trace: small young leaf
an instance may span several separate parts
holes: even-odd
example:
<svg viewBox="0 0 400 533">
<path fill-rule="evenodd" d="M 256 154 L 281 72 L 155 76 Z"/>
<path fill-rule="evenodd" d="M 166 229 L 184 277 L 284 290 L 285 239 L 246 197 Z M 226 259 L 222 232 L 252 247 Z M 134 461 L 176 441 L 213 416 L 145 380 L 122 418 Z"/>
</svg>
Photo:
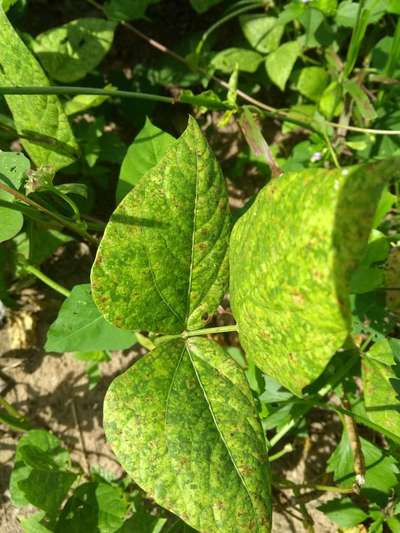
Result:
<svg viewBox="0 0 400 533">
<path fill-rule="evenodd" d="M 239 327 L 241 342 L 245 350 L 260 368 L 290 390 L 297 394 L 320 374 L 335 351 L 341 347 L 351 330 L 349 291 L 349 279 L 365 253 L 375 211 L 384 185 L 398 170 L 399 160 L 394 159 L 342 170 L 309 169 L 298 173 L 287 174 L 269 183 L 259 194 L 255 202 L 236 224 L 232 232 L 230 257 L 231 271 L 231 305 Z"/>
<path fill-rule="evenodd" d="M 400 402 L 395 387 L 397 383 L 400 384 L 399 376 L 396 376 L 394 369 L 396 364 L 395 353 L 396 343 L 397 339 L 383 339 L 375 344 L 362 359 L 362 378 L 364 390 L 364 398 L 366 411 L 369 419 L 376 424 L 381 426 L 396 435 L 400 436 Z"/>
<path fill-rule="evenodd" d="M 261 53 L 269 53 L 278 48 L 284 29 L 284 25 L 277 23 L 278 19 L 274 17 L 270 17 L 265 15 L 244 15 L 239 18 L 241 28 L 249 44 L 256 50 Z"/>
<path fill-rule="evenodd" d="M 45 349 L 49 351 L 60 352 L 71 351 L 88 352 L 102 350 L 114 350 L 125 349 L 133 345 L 136 341 L 134 333 L 119 329 L 105 321 L 93 301 L 89 284 L 75 286 L 70 295 L 63 304 L 56 320 L 49 328 Z"/>
<path fill-rule="evenodd" d="M 227 250 L 230 226 L 228 200 L 224 182 L 219 166 L 196 122 L 191 117 L 187 129 L 168 151 L 158 165 L 151 169 L 115 210 L 105 231 L 92 271 L 92 284 L 94 301 L 107 320 L 119 327 L 137 331 L 143 330 L 174 334 L 187 329 L 199 329 L 215 310 L 224 293 L 227 283 Z"/>
<path fill-rule="evenodd" d="M 272 82 L 276 85 L 283 91 L 284 91 L 287 82 L 301 50 L 300 44 L 296 41 L 292 41 L 283 44 L 276 50 L 268 55 L 265 63 L 267 72 Z"/>
<path fill-rule="evenodd" d="M 37 36 L 32 45 L 34 52 L 51 78 L 60 82 L 69 83 L 76 81 L 84 77 L 98 65 L 111 47 L 114 33 L 115 23 L 98 18 L 83 18 L 69 22 L 61 27 L 53 28 Z"/>
<path fill-rule="evenodd" d="M 211 61 L 211 64 L 214 68 L 223 72 L 229 73 L 233 72 L 237 64 L 237 66 L 239 71 L 254 73 L 263 59 L 262 55 L 257 52 L 243 48 L 227 48 L 216 54 Z"/>
<path fill-rule="evenodd" d="M 174 137 L 155 126 L 151 123 L 150 119 L 146 118 L 145 125 L 135 138 L 124 158 L 121 168 L 117 188 L 116 195 L 117 203 L 119 203 L 145 173 L 159 163 L 164 155 L 171 147 L 175 141 Z"/>
<path fill-rule="evenodd" d="M 106 396 L 104 408 L 104 424 L 107 437 L 118 458 L 130 476 L 159 504 L 175 513 L 197 530 L 213 533 L 250 532 L 267 533 L 270 529 L 271 504 L 270 483 L 263 431 L 257 418 L 252 395 L 242 371 L 217 343 L 205 339 L 192 337 L 186 344 L 183 340 L 171 341 L 158 347 L 113 382 Z"/>
<path fill-rule="evenodd" d="M 53 165 L 54 171 L 70 164 L 75 158 L 77 147 L 70 125 L 57 96 L 51 95 L 34 95 L 28 96 L 11 95 L 4 97 L 13 115 L 14 121 L 18 132 L 30 140 L 23 138 L 21 142 L 37 166 L 44 165 Z M 22 41 L 9 22 L 1 6 L 0 7 L 0 84 L 4 86 L 48 86 L 49 82 L 37 61 Z"/>
</svg>

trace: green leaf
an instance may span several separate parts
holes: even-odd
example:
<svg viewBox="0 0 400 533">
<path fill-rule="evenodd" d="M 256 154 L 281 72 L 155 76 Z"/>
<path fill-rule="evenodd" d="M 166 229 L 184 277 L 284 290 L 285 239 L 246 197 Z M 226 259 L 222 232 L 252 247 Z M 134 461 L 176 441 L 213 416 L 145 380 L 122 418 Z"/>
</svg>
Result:
<svg viewBox="0 0 400 533">
<path fill-rule="evenodd" d="M 45 347 L 47 351 L 61 352 L 74 351 L 87 352 L 101 350 L 112 350 L 125 349 L 133 345 L 136 341 L 134 333 L 119 329 L 105 321 L 93 301 L 89 284 L 75 285 L 70 295 L 64 302 L 54 323 L 50 326 Z"/>
<path fill-rule="evenodd" d="M 397 475 L 399 471 L 395 460 L 373 444 L 361 437 L 361 445 L 366 467 L 365 483 L 361 491 L 361 495 L 364 495 L 373 502 L 384 504 L 386 499 L 385 495 L 389 494 L 392 488 L 398 485 Z M 355 475 L 353 469 L 353 457 L 347 432 L 344 431 L 340 442 L 328 461 L 327 472 L 333 472 L 335 481 L 342 487 L 351 488 L 355 480 Z"/>
<path fill-rule="evenodd" d="M 199 329 L 215 310 L 223 295 L 227 284 L 227 250 L 230 226 L 228 200 L 223 178 L 218 164 L 195 120 L 190 118 L 187 129 L 155 167 L 148 172 L 117 208 L 106 228 L 92 271 L 92 285 L 94 301 L 107 320 L 119 327 L 134 330 L 143 330 L 174 334 L 186 329 Z"/>
<path fill-rule="evenodd" d="M 150 5 L 158 3 L 161 0 L 109 0 L 104 6 L 105 13 L 110 19 L 119 21 L 128 20 L 134 20 L 146 18 L 145 14 L 147 9 Z"/>
<path fill-rule="evenodd" d="M 365 253 L 377 204 L 386 181 L 398 171 L 399 159 L 393 159 L 363 166 L 332 170 L 310 169 L 284 175 L 269 183 L 258 195 L 254 203 L 235 225 L 232 233 L 230 250 L 231 280 L 231 305 L 238 324 L 242 346 L 260 368 L 294 393 L 300 396 L 302 388 L 318 377 L 332 356 L 342 345 L 351 331 L 351 320 L 349 296 L 349 280 Z"/>
<path fill-rule="evenodd" d="M 368 518 L 368 515 L 361 509 L 354 504 L 351 499 L 347 497 L 337 498 L 319 506 L 318 510 L 322 512 L 331 520 L 342 528 L 351 528 L 359 524 Z"/>
<path fill-rule="evenodd" d="M 211 65 L 216 69 L 226 73 L 231 73 L 237 66 L 238 70 L 250 73 L 255 73 L 257 70 L 259 65 L 263 59 L 263 56 L 257 52 L 243 48 L 237 48 L 233 47 L 231 48 L 227 48 L 215 55 L 211 61 Z"/>
<path fill-rule="evenodd" d="M 159 504 L 178 515 L 190 525 L 200 531 L 217 532 L 270 532 L 271 501 L 270 483 L 264 437 L 256 412 L 251 392 L 241 369 L 216 343 L 203 338 L 192 337 L 186 343 L 182 340 L 172 341 L 158 347 L 113 382 L 106 396 L 104 408 L 104 425 L 107 438 L 122 465 L 131 477 Z"/>
<path fill-rule="evenodd" d="M 337 5 L 337 0 L 312 0 L 310 4 L 311 7 L 318 9 L 324 13 L 325 15 L 330 16 L 334 15 L 336 13 Z"/>
<path fill-rule="evenodd" d="M 86 533 L 90 532 L 107 533 L 111 533 L 119 531 L 124 522 L 124 519 L 128 509 L 128 503 L 121 488 L 102 482 L 89 482 L 81 485 L 76 489 L 65 505 L 60 515 L 56 529 L 56 533 Z"/>
<path fill-rule="evenodd" d="M 11 498 L 15 506 L 25 506 L 30 503 L 50 513 L 55 512 L 75 479 L 76 475 L 68 471 L 70 464 L 70 457 L 68 452 L 62 448 L 59 439 L 49 432 L 42 430 L 31 430 L 21 437 L 18 443 L 15 458 L 15 463 L 10 480 L 10 488 Z"/>
<path fill-rule="evenodd" d="M 342 85 L 335 81 L 332 81 L 324 91 L 319 101 L 319 109 L 324 116 L 329 119 L 340 114 L 343 108 L 343 102 L 342 100 L 343 96 Z"/>
<path fill-rule="evenodd" d="M 56 170 L 68 165 L 75 159 L 77 147 L 70 125 L 57 96 L 51 95 L 32 95 L 28 97 L 21 95 L 4 96 L 13 116 L 18 133 L 25 136 L 21 141 L 24 147 L 36 165 L 51 165 Z M 49 82 L 37 61 L 14 30 L 0 6 L 0 84 L 4 86 L 48 86 Z"/>
<path fill-rule="evenodd" d="M 0 6 L 2 6 L 5 13 L 6 12 L 7 12 L 9 8 L 16 4 L 18 0 L 0 0 Z"/>
<path fill-rule="evenodd" d="M 9 187 L 18 190 L 21 186 L 24 178 L 30 168 L 30 164 L 28 159 L 24 155 L 13 152 L 0 152 L 0 182 Z M 8 240 L 12 238 L 22 229 L 23 223 L 23 218 L 22 213 L 16 210 L 0 205 L 0 242 Z M 10 194 L 0 189 L 0 201 L 14 202 L 14 197 Z"/>
<path fill-rule="evenodd" d="M 205 12 L 212 7 L 222 2 L 222 0 L 190 0 L 190 2 L 193 8 L 199 13 L 203 13 Z"/>
<path fill-rule="evenodd" d="M 285 27 L 281 24 L 278 24 L 278 19 L 274 17 L 270 17 L 265 15 L 244 15 L 239 18 L 240 25 L 244 35 L 251 46 L 261 53 L 269 53 L 273 51 L 278 47 Z"/>
<path fill-rule="evenodd" d="M 276 50 L 267 56 L 265 64 L 268 75 L 272 82 L 276 85 L 283 91 L 284 90 L 295 63 L 301 51 L 301 47 L 297 41 L 291 41 L 283 44 Z"/>
<path fill-rule="evenodd" d="M 382 195 L 377 208 L 374 219 L 373 224 L 374 228 L 378 227 L 383 220 L 386 215 L 390 210 L 394 204 L 396 200 L 396 196 L 391 193 L 386 187 Z"/>
<path fill-rule="evenodd" d="M 41 523 L 42 520 L 45 516 L 45 512 L 41 511 L 27 517 L 21 517 L 20 522 L 24 533 L 53 533 Z"/>
<path fill-rule="evenodd" d="M 395 361 L 395 353 L 393 344 L 388 339 L 384 339 L 375 343 L 362 360 L 362 377 L 364 392 L 364 399 L 366 411 L 369 419 L 376 424 L 388 430 L 394 434 L 400 437 L 400 403 L 394 385 L 400 381 L 394 370 Z"/>
<path fill-rule="evenodd" d="M 116 195 L 117 202 L 119 203 L 145 173 L 159 163 L 164 155 L 173 144 L 176 139 L 152 124 L 149 118 L 146 118 L 145 124 L 130 146 L 126 154 L 121 167 L 117 188 Z"/>
<path fill-rule="evenodd" d="M 18 211 L 2 206 L 0 206 L 0 243 L 12 239 L 16 235 L 17 235 L 22 228 L 23 224 L 23 218 L 22 214 Z M 0 201 L 2 195 L 0 190 Z"/>
<path fill-rule="evenodd" d="M 306 67 L 302 69 L 297 83 L 297 90 L 306 97 L 316 102 L 319 101 L 329 81 L 329 75 L 324 68 L 313 66 L 311 67 Z"/>
<path fill-rule="evenodd" d="M 82 79 L 99 64 L 110 49 L 113 41 L 115 23 L 98 18 L 82 18 L 69 22 L 62 26 L 51 29 L 37 36 L 32 43 L 32 49 L 51 78 L 60 82 L 69 83 Z"/>
</svg>

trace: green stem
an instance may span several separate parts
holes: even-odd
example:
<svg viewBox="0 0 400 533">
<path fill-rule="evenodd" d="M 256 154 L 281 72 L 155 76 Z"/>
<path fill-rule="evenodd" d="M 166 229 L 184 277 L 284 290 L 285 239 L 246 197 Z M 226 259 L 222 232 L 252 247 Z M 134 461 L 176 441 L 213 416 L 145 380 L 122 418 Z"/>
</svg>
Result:
<svg viewBox="0 0 400 533">
<path fill-rule="evenodd" d="M 333 161 L 336 167 L 336 168 L 340 169 L 341 167 L 333 147 L 328 136 L 324 130 L 323 134 L 325 141 Z"/>
<path fill-rule="evenodd" d="M 186 331 L 182 332 L 181 337 L 183 338 L 187 338 L 195 336 L 206 335 L 212 334 L 219 333 L 238 332 L 238 326 L 236 325 L 227 325 L 225 326 L 208 328 L 200 329 L 201 330 Z"/>
<path fill-rule="evenodd" d="M 286 424 L 270 439 L 269 444 L 269 448 L 271 449 L 296 425 L 298 421 L 298 419 L 292 419 Z"/>
<path fill-rule="evenodd" d="M 153 101 L 170 104 L 181 103 L 199 106 L 204 106 L 213 109 L 225 110 L 232 109 L 232 105 L 228 103 L 218 101 L 198 95 L 192 95 L 183 93 L 176 98 L 154 94 L 145 93 L 112 89 L 84 87 L 58 86 L 42 86 L 4 87 L 0 87 L 0 95 L 94 95 L 109 96 Z"/>
<path fill-rule="evenodd" d="M 269 462 L 272 462 L 278 459 L 286 454 L 292 452 L 293 450 L 293 445 L 288 443 L 279 451 L 274 454 L 269 456 Z"/>
<path fill-rule="evenodd" d="M 40 204 L 32 200 L 20 192 L 15 190 L 0 182 L 0 188 L 11 195 L 18 200 L 33 207 L 49 216 L 61 224 L 65 227 L 76 233 L 93 244 L 97 244 L 96 238 L 94 238 L 84 230 L 77 225 L 77 224 L 54 212 L 49 210 Z"/>
<path fill-rule="evenodd" d="M 57 292 L 66 297 L 70 296 L 71 292 L 50 278 L 38 269 L 30 264 L 24 266 L 24 270 L 32 274 L 48 286 Z"/>
</svg>

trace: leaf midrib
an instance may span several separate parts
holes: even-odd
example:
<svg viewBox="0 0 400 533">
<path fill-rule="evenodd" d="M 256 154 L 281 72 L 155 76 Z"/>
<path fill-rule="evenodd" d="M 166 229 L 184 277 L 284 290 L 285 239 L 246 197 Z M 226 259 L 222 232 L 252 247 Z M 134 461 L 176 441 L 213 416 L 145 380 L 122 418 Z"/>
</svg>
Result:
<svg viewBox="0 0 400 533">
<path fill-rule="evenodd" d="M 230 459 L 250 501 L 251 507 L 258 526 L 259 528 L 259 523 L 258 516 L 253 504 L 253 499 L 250 493 L 249 489 L 243 476 L 236 464 L 236 462 L 226 441 L 220 429 L 211 403 L 208 398 L 207 393 L 196 368 L 189 348 L 188 347 L 187 343 L 185 343 L 184 349 L 187 353 L 190 361 L 197 380 L 202 392 L 215 426 L 218 432 L 219 436 L 223 443 L 226 449 Z M 181 356 L 182 361 L 183 356 Z"/>
</svg>

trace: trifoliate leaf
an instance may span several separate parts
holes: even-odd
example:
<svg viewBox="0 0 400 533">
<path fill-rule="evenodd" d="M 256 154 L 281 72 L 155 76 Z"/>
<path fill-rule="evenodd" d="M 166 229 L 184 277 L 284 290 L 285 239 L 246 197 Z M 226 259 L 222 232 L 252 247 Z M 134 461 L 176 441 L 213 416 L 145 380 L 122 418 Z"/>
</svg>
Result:
<svg viewBox="0 0 400 533">
<path fill-rule="evenodd" d="M 365 253 L 377 204 L 386 181 L 399 171 L 399 159 L 393 159 L 368 165 L 340 170 L 308 169 L 301 172 L 287 174 L 272 181 L 259 193 L 255 202 L 236 224 L 231 237 L 231 304 L 239 327 L 241 342 L 245 350 L 260 368 L 290 390 L 297 394 L 320 374 L 333 354 L 341 347 L 351 330 L 349 291 L 350 278 Z"/>
<path fill-rule="evenodd" d="M 143 330 L 164 333 L 179 333 L 185 329 L 196 329 L 202 326 L 215 310 L 224 293 L 227 283 L 227 249 L 230 227 L 228 200 L 223 178 L 218 164 L 194 119 L 190 119 L 187 129 L 168 151 L 159 164 L 149 171 L 119 205 L 106 228 L 92 271 L 92 284 L 94 301 L 107 320 L 117 326 L 134 331 Z"/>
<path fill-rule="evenodd" d="M 212 533 L 250 532 L 265 533 L 270 531 L 271 501 L 269 476 L 263 431 L 257 417 L 252 395 L 242 370 L 217 344 L 206 339 L 192 337 L 189 341 L 177 340 L 163 344 L 135 364 L 113 382 L 106 396 L 104 410 L 104 424 L 107 438 L 122 465 L 135 482 L 140 486 L 159 504 L 175 513 L 197 530 Z"/>
</svg>

